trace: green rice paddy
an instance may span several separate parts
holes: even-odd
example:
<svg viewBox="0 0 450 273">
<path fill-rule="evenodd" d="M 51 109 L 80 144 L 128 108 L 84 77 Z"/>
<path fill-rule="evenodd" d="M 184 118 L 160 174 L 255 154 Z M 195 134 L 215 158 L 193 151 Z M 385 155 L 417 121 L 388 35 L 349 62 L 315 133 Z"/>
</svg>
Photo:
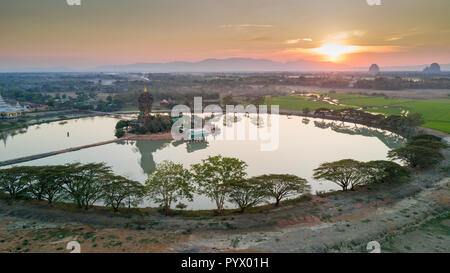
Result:
<svg viewBox="0 0 450 273">
<path fill-rule="evenodd" d="M 336 94 L 326 94 L 333 99 L 338 99 L 340 104 L 344 104 L 345 106 L 332 105 L 320 100 L 315 101 L 310 98 L 298 95 L 294 95 L 274 97 L 266 97 L 265 103 L 269 105 L 279 105 L 280 109 L 295 110 L 301 110 L 307 107 L 312 111 L 323 107 L 331 109 L 338 109 L 348 107 L 363 108 L 367 111 L 389 115 L 398 115 L 405 112 L 416 113 L 421 113 L 425 121 L 423 126 L 429 128 L 445 132 L 450 134 L 450 100 L 415 100 L 395 99 L 384 97 L 372 96 L 353 94 Z"/>
</svg>

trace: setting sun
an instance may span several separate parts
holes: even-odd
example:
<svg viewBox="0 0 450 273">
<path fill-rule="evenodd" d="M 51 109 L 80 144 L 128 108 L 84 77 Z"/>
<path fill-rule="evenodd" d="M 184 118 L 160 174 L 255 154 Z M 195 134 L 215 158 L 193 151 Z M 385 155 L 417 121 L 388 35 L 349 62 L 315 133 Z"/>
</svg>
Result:
<svg viewBox="0 0 450 273">
<path fill-rule="evenodd" d="M 342 55 L 354 52 L 355 52 L 360 48 L 357 46 L 353 46 L 337 44 L 327 43 L 318 48 L 312 49 L 311 51 L 318 54 L 323 55 L 330 61 L 339 61 L 342 57 Z"/>
</svg>

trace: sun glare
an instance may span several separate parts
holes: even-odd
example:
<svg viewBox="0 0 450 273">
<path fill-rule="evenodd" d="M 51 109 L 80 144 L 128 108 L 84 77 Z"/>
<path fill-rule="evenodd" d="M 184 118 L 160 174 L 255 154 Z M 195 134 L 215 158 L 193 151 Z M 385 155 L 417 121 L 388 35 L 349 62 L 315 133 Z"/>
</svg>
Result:
<svg viewBox="0 0 450 273">
<path fill-rule="evenodd" d="M 318 48 L 312 49 L 311 51 L 318 54 L 323 55 L 330 61 L 339 61 L 342 57 L 344 55 L 350 53 L 355 52 L 358 50 L 358 46 L 354 46 L 337 44 L 327 43 Z"/>
</svg>

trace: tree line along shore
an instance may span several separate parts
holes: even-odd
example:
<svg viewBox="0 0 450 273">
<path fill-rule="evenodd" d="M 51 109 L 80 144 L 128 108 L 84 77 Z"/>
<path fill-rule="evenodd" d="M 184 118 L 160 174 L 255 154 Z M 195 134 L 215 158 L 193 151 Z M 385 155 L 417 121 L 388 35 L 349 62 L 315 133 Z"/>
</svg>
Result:
<svg viewBox="0 0 450 273">
<path fill-rule="evenodd" d="M 145 200 L 149 200 L 159 205 L 162 214 L 171 215 L 186 209 L 187 205 L 178 201 L 183 200 L 193 201 L 194 192 L 210 198 L 216 204 L 215 215 L 223 215 L 225 211 L 224 205 L 226 201 L 233 203 L 237 208 L 236 213 L 244 213 L 250 209 L 268 203 L 277 208 L 283 200 L 306 200 L 311 194 L 307 179 L 288 174 L 270 174 L 247 178 L 246 168 L 248 164 L 238 159 L 212 155 L 187 169 L 183 165 L 168 161 L 164 161 L 151 171 L 145 185 L 122 176 L 116 175 L 104 163 L 72 164 L 49 166 L 28 166 L 14 167 L 0 170 L 0 191 L 3 197 L 12 200 L 22 199 L 45 200 L 50 204 L 61 202 L 74 204 L 80 209 L 86 210 L 100 203 L 116 212 L 123 208 L 136 208 Z M 402 161 L 404 167 L 392 161 L 380 161 L 361 162 L 351 159 L 323 163 L 314 170 L 314 179 L 328 181 L 339 185 L 343 191 L 356 191 L 360 188 L 370 184 L 391 182 L 406 183 L 411 171 L 432 168 L 445 159 L 441 150 L 448 147 L 439 136 L 420 134 L 409 138 L 405 146 L 388 152 L 388 159 Z M 324 193 L 316 192 L 319 196 Z"/>
</svg>

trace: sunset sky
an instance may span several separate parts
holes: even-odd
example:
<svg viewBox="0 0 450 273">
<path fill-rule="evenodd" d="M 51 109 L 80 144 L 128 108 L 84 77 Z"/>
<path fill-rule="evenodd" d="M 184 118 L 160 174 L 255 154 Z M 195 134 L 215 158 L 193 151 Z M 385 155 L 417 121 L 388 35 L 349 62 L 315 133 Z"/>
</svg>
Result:
<svg viewBox="0 0 450 273">
<path fill-rule="evenodd" d="M 68 6 L 65 0 L 0 0 L 0 66 L 22 67 L 57 66 L 84 68 L 110 64 L 125 64 L 141 62 L 196 61 L 210 58 L 246 57 L 253 58 L 263 58 L 279 61 L 294 61 L 300 59 L 343 63 L 352 66 L 367 66 L 374 62 L 382 66 L 429 64 L 433 62 L 450 63 L 450 0 L 381 0 L 382 6 L 369 6 L 366 0 L 148 0 L 82 0 L 82 6 Z"/>
</svg>

